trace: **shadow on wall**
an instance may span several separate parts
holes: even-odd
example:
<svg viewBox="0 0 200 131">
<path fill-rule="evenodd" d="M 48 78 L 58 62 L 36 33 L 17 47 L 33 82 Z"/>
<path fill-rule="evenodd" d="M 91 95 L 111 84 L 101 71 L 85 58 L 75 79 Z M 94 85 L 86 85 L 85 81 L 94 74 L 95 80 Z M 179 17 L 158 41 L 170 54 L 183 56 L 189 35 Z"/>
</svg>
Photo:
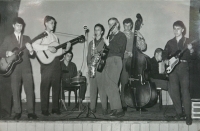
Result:
<svg viewBox="0 0 200 131">
<path fill-rule="evenodd" d="M 0 1 L 0 45 L 1 45 L 5 36 L 11 33 L 12 33 L 13 30 L 12 25 L 13 18 L 17 17 L 18 16 L 18 12 L 20 3 L 20 0 L 16 1 Z"/>
</svg>

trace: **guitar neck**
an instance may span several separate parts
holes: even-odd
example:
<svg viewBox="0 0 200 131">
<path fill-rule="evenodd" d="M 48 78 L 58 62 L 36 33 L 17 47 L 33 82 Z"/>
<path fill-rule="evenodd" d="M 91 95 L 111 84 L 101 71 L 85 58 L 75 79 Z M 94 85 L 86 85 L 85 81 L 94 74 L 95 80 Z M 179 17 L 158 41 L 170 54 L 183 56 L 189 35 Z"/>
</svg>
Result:
<svg viewBox="0 0 200 131">
<path fill-rule="evenodd" d="M 76 38 L 66 42 L 55 47 L 57 49 L 65 47 L 70 41 L 71 45 L 73 45 L 77 43 L 82 42 L 82 40 L 85 40 L 85 37 L 82 35 Z"/>
<path fill-rule="evenodd" d="M 175 57 L 180 58 L 180 56 L 189 48 L 185 47 L 184 49 L 179 52 L 181 53 L 177 53 L 179 54 Z M 190 43 L 188 44 L 192 44 L 192 45 L 198 41 L 196 40 L 194 40 Z"/>
</svg>

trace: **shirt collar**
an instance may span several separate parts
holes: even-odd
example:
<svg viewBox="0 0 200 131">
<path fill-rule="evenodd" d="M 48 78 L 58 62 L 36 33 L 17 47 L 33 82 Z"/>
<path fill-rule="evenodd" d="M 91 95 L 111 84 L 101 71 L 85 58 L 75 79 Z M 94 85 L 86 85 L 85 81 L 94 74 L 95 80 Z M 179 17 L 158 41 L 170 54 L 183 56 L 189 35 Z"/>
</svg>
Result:
<svg viewBox="0 0 200 131">
<path fill-rule="evenodd" d="M 14 33 L 15 35 L 18 40 L 18 35 L 20 39 L 21 36 L 21 33 L 19 34 L 15 32 Z"/>
<path fill-rule="evenodd" d="M 179 41 L 179 42 L 183 42 L 185 37 L 183 35 L 182 37 Z M 174 36 L 173 41 L 176 41 L 178 43 L 176 39 L 176 36 L 175 38 Z"/>
</svg>

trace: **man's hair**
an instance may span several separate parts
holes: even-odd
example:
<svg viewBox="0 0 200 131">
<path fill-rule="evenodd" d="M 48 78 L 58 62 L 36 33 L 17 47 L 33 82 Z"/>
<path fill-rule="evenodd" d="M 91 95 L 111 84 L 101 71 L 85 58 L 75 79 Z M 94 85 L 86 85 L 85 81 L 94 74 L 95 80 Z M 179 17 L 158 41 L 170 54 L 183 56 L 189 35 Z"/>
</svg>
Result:
<svg viewBox="0 0 200 131">
<path fill-rule="evenodd" d="M 119 31 L 120 29 L 120 24 L 117 18 L 113 17 L 112 17 L 108 20 L 108 24 L 110 20 L 114 20 L 119 24 L 118 29 Z"/>
<path fill-rule="evenodd" d="M 157 53 L 162 53 L 163 51 L 163 49 L 161 48 L 157 48 L 154 53 L 154 57 L 156 54 Z"/>
<path fill-rule="evenodd" d="M 24 20 L 20 17 L 17 17 L 13 19 L 13 24 L 17 24 L 15 23 L 22 24 L 24 27 L 25 25 L 25 24 Z"/>
<path fill-rule="evenodd" d="M 51 21 L 49 20 L 54 20 L 55 24 L 56 22 L 56 21 L 54 17 L 50 16 L 46 15 L 48 16 L 45 16 L 44 20 L 44 24 L 46 27 L 45 23 Z"/>
<path fill-rule="evenodd" d="M 130 23 L 132 25 L 131 30 L 133 28 L 133 24 L 134 24 L 131 18 L 126 18 L 125 20 L 124 18 L 123 25 L 126 24 Z"/>
<path fill-rule="evenodd" d="M 105 31 L 105 29 L 103 25 L 98 23 L 98 25 L 97 23 L 94 27 L 95 30 L 96 27 L 100 27 L 102 29 L 100 30 L 104 32 L 102 34 L 101 37 L 104 35 Z"/>
<path fill-rule="evenodd" d="M 185 30 L 182 32 L 183 37 L 186 33 L 186 28 L 183 22 L 179 20 L 175 22 L 174 21 L 173 27 L 174 29 L 174 26 L 179 26 Z"/>
<path fill-rule="evenodd" d="M 71 60 L 73 57 L 73 52 L 71 50 L 65 53 L 67 54 L 64 55 L 71 54 L 72 55 Z"/>
</svg>

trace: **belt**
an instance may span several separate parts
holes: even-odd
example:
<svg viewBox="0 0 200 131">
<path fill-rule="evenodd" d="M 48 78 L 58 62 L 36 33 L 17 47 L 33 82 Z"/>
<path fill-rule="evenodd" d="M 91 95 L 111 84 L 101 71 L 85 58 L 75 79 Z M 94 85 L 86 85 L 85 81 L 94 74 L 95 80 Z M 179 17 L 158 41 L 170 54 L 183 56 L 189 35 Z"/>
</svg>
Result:
<svg viewBox="0 0 200 131">
<path fill-rule="evenodd" d="M 187 60 L 180 60 L 180 62 L 187 62 Z"/>
</svg>

